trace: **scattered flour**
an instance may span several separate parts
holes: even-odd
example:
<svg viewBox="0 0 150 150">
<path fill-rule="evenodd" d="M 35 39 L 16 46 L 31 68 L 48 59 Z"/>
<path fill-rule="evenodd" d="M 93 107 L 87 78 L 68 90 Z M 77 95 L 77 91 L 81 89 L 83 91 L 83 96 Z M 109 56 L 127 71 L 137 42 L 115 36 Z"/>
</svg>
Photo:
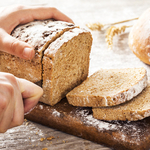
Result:
<svg viewBox="0 0 150 150">
<path fill-rule="evenodd" d="M 81 108 L 77 108 L 75 112 L 75 115 L 80 118 L 83 123 L 84 124 L 88 126 L 92 126 L 98 130 L 98 132 L 103 132 L 107 131 L 116 133 L 117 134 L 112 134 L 112 136 L 115 140 L 122 141 L 128 141 L 131 143 L 135 143 L 135 138 L 138 146 L 139 144 L 140 146 L 141 140 L 142 140 L 146 137 L 142 135 L 146 134 L 148 131 L 148 124 L 146 122 L 142 121 L 135 122 L 129 121 L 104 121 L 98 120 L 93 117 L 92 112 L 90 108 L 86 108 L 80 107 Z M 130 137 L 130 141 L 129 140 Z"/>
<path fill-rule="evenodd" d="M 143 89 L 147 86 L 148 82 L 147 83 L 148 78 L 147 80 L 147 75 L 145 75 L 138 83 L 134 85 L 128 90 L 120 94 L 120 93 L 115 96 L 116 100 L 118 96 L 122 102 L 124 102 L 130 100 L 134 97 L 138 95 L 138 94 L 142 92 Z M 123 94 L 124 95 L 122 99 L 121 98 L 121 94 Z"/>
<path fill-rule="evenodd" d="M 60 115 L 60 111 L 59 113 L 55 108 L 52 113 L 52 115 L 57 116 L 55 117 L 60 117 L 61 113 Z"/>
<path fill-rule="evenodd" d="M 42 109 L 43 109 L 43 105 L 39 105 L 39 108 Z"/>
<path fill-rule="evenodd" d="M 102 121 L 95 119 L 92 114 L 91 115 L 89 109 L 77 108 L 76 112 L 74 113 L 78 116 L 76 117 L 80 117 L 84 124 L 89 125 L 87 126 L 92 126 L 96 128 L 97 128 L 98 131 L 112 130 L 116 130 L 117 128 L 117 126 L 113 124 L 112 124 Z"/>
</svg>

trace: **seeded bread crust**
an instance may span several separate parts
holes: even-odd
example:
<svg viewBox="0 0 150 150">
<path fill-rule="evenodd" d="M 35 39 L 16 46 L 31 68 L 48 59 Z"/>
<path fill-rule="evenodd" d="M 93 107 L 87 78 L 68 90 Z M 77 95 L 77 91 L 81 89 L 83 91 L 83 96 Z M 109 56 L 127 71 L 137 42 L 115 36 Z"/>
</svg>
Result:
<svg viewBox="0 0 150 150">
<path fill-rule="evenodd" d="M 75 25 L 70 23 L 59 21 L 45 20 L 47 21 L 37 21 L 31 22 L 27 24 L 19 26 L 13 31 L 11 35 L 16 38 L 29 44 L 34 47 L 35 51 L 35 56 L 31 61 L 29 60 L 24 60 L 4 52 L 0 52 L 0 71 L 4 72 L 8 72 L 13 74 L 18 77 L 23 78 L 24 78 L 35 83 L 41 81 L 42 79 L 42 75 L 41 77 L 42 71 L 42 64 L 41 66 L 42 60 L 42 54 L 44 50 L 48 47 L 48 45 L 66 31 L 72 28 L 75 28 Z"/>
<path fill-rule="evenodd" d="M 147 87 L 136 97 L 134 98 L 130 101 L 120 105 L 111 107 L 99 108 L 93 108 L 93 114 L 94 118 L 102 120 L 113 120 L 134 121 L 141 120 L 149 116 L 150 116 L 150 82 L 149 82 Z"/>
<path fill-rule="evenodd" d="M 80 85 L 67 94 L 68 103 L 74 106 L 91 107 L 113 106 L 123 103 L 130 100 L 134 97 L 138 95 L 147 85 L 147 73 L 145 69 L 143 68 L 130 68 L 126 69 L 102 69 L 95 73 Z"/>
</svg>

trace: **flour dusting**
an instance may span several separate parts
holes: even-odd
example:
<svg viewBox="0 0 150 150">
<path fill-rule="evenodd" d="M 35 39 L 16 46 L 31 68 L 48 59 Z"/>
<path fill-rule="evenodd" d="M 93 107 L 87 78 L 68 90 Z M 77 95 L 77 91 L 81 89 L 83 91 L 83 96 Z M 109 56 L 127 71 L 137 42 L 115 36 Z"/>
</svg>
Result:
<svg viewBox="0 0 150 150">
<path fill-rule="evenodd" d="M 99 120 L 94 118 L 92 113 L 91 108 L 87 108 L 79 107 L 80 108 L 76 108 L 76 110 L 74 113 L 86 126 L 90 126 L 95 128 L 99 131 L 97 132 L 108 132 L 108 131 L 112 133 L 118 133 L 116 134 L 112 134 L 112 138 L 119 141 L 127 141 L 131 143 L 135 143 L 135 138 L 136 140 L 136 144 L 139 145 L 140 145 L 141 141 L 144 140 L 145 137 L 143 135 L 147 134 L 149 132 L 148 129 L 148 125 L 146 122 L 142 121 L 107 121 Z M 130 137 L 130 141 L 129 139 Z"/>
<path fill-rule="evenodd" d="M 60 117 L 61 113 L 60 115 L 60 111 L 59 113 L 55 108 L 52 113 L 52 115 L 57 116 L 55 117 Z"/>
<path fill-rule="evenodd" d="M 112 124 L 99 120 L 95 119 L 92 114 L 91 114 L 89 109 L 79 108 L 78 107 L 75 113 L 77 116 L 78 117 L 80 117 L 84 124 L 89 126 L 93 126 L 93 127 L 97 128 L 98 131 L 112 130 L 116 130 L 117 128 L 118 127 L 114 124 Z"/>
<path fill-rule="evenodd" d="M 42 109 L 43 109 L 43 105 L 39 105 L 39 108 Z"/>
</svg>

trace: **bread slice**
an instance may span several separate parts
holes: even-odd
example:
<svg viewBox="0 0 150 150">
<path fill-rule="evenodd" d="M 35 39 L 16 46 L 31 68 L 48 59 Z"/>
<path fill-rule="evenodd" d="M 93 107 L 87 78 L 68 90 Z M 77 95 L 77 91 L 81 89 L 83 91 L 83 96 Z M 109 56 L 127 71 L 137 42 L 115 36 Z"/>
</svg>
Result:
<svg viewBox="0 0 150 150">
<path fill-rule="evenodd" d="M 147 85 L 147 73 L 145 69 L 143 68 L 128 68 L 126 69 L 102 69 L 98 71 L 92 75 L 80 85 L 67 94 L 67 97 L 69 104 L 76 106 L 89 107 L 111 106 L 120 104 L 130 100 L 134 97 L 138 95 Z"/>
<path fill-rule="evenodd" d="M 89 58 L 92 42 L 92 38 L 90 33 L 83 29 L 78 28 L 74 28 L 66 32 L 53 42 L 51 43 L 44 53 L 43 62 L 43 88 L 44 92 L 42 100 L 42 102 L 52 105 L 56 104 L 58 102 L 70 91 L 76 86 L 80 84 L 86 79 L 88 75 L 89 65 Z"/>
<path fill-rule="evenodd" d="M 50 105 L 54 105 L 67 95 L 66 94 L 76 86 L 82 82 L 86 79 L 88 75 L 89 65 L 89 58 L 92 42 L 92 38 L 91 33 L 83 29 L 81 29 L 73 24 L 65 22 L 59 21 L 45 20 L 47 21 L 35 21 L 18 27 L 12 32 L 12 36 L 17 38 L 28 43 L 34 47 L 36 51 L 36 54 L 34 59 L 30 61 L 21 59 L 12 55 L 0 51 L 0 71 L 7 72 L 11 73 L 18 77 L 26 79 L 37 84 L 43 88 L 44 92 L 43 96 L 40 101 Z"/>
<path fill-rule="evenodd" d="M 149 116 L 150 116 L 150 82 L 149 82 L 146 88 L 137 96 L 130 101 L 116 106 L 107 107 L 99 108 L 93 108 L 93 114 L 94 118 L 102 120 L 121 120 L 126 121 L 126 120 L 130 121 L 134 121 L 143 119 Z"/>
<path fill-rule="evenodd" d="M 59 21 L 45 20 L 47 21 L 37 21 L 31 22 L 27 24 L 19 26 L 12 32 L 12 36 L 33 46 L 36 52 L 34 59 L 30 61 L 31 60 L 25 60 L 6 53 L 4 52 L 0 52 L 0 71 L 4 72 L 8 72 L 13 74 L 18 77 L 26 79 L 35 83 L 41 81 L 42 79 L 42 64 L 41 66 L 42 58 L 42 54 L 44 50 L 48 47 L 48 45 L 66 31 L 72 28 L 75 28 L 75 25 L 70 23 Z"/>
</svg>

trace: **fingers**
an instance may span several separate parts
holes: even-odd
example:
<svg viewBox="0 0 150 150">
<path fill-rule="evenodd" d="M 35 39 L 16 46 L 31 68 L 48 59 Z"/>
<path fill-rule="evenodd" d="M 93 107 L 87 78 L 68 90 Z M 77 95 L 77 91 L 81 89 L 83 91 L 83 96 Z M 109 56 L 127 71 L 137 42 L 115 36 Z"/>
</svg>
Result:
<svg viewBox="0 0 150 150">
<path fill-rule="evenodd" d="M 42 95 L 43 94 L 43 90 L 38 86 L 34 84 L 33 83 L 23 79 L 17 78 L 14 76 L 8 73 L 4 73 L 0 72 L 0 132 L 3 133 L 8 129 L 22 124 L 24 120 L 24 113 L 26 113 L 32 109 L 37 103 L 39 99 Z"/>
<path fill-rule="evenodd" d="M 11 89 L 11 85 L 4 81 L 2 82 L 1 80 L 0 88 L 2 88 L 5 90 L 1 90 L 0 93 L 0 132 L 4 133 L 9 127 L 10 124 L 13 117 L 13 109 L 8 109 L 8 108 L 10 101 L 9 101 L 11 97 L 12 96 L 13 96 L 12 90 Z M 3 84 L 3 88 L 2 86 Z"/>
<path fill-rule="evenodd" d="M 24 8 L 24 11 L 23 11 L 19 14 L 18 15 L 16 14 L 19 20 L 20 20 L 20 24 L 22 24 L 33 21 L 34 20 L 43 20 L 52 18 L 56 20 L 64 21 L 72 23 L 74 23 L 70 18 L 57 9 L 53 7 L 28 7 Z"/>
<path fill-rule="evenodd" d="M 24 107 L 23 100 L 20 90 L 19 84 L 17 82 L 18 87 L 17 85 L 18 90 L 14 92 L 16 93 L 15 94 L 18 96 L 15 96 L 15 101 L 14 99 L 15 102 L 13 114 L 13 117 L 10 124 L 8 129 L 13 127 L 18 126 L 22 124 L 24 120 Z"/>
<path fill-rule="evenodd" d="M 67 21 L 65 22 L 75 23 L 70 18 L 57 9 L 53 7 L 33 7 L 31 10 L 31 11 L 33 15 L 33 20 L 37 19 L 38 20 L 42 20 L 50 18 L 52 18 L 56 20 Z"/>
<path fill-rule="evenodd" d="M 56 20 L 59 20 L 73 23 L 73 21 L 67 16 L 55 8 L 51 7 L 41 7 L 33 6 L 35 7 L 22 6 L 18 5 L 20 6 L 11 7 L 13 6 L 7 8 L 3 11 L 3 15 L 0 16 L 0 27 L 7 31 L 7 32 L 9 35 L 12 31 L 17 25 L 26 23 L 30 22 L 34 20 L 43 20 L 52 18 Z"/>
<path fill-rule="evenodd" d="M 38 102 L 43 93 L 42 87 L 41 89 L 39 86 L 38 86 L 34 84 L 33 83 L 26 80 L 25 79 L 17 78 L 20 88 L 20 92 L 21 91 L 24 102 L 24 112 L 26 113 L 30 111 Z"/>
<path fill-rule="evenodd" d="M 24 42 L 18 40 L 14 38 L 9 35 L 12 31 L 17 25 L 22 24 L 33 21 L 34 20 L 43 20 L 52 18 L 56 20 L 66 21 L 69 22 L 73 23 L 73 21 L 68 17 L 64 14 L 55 8 L 49 7 L 36 7 L 18 6 L 11 6 L 7 8 L 3 10 L 3 11 L 0 15 L 0 51 L 4 51 L 5 52 L 19 57 L 25 59 L 31 59 L 35 56 L 35 52 L 33 48 L 28 44 Z"/>
<path fill-rule="evenodd" d="M 28 44 L 24 42 L 18 40 L 14 38 L 4 31 L 5 30 L 0 29 L 0 50 L 5 52 L 19 57 L 25 59 L 29 59 L 29 60 L 33 58 L 35 54 L 35 50 Z"/>
<path fill-rule="evenodd" d="M 15 77 L 12 75 L 8 73 L 0 73 L 0 108 L 0 132 L 4 132 L 8 129 L 13 126 L 16 126 L 22 124 L 24 116 L 23 102 L 21 94 L 18 83 Z"/>
</svg>

